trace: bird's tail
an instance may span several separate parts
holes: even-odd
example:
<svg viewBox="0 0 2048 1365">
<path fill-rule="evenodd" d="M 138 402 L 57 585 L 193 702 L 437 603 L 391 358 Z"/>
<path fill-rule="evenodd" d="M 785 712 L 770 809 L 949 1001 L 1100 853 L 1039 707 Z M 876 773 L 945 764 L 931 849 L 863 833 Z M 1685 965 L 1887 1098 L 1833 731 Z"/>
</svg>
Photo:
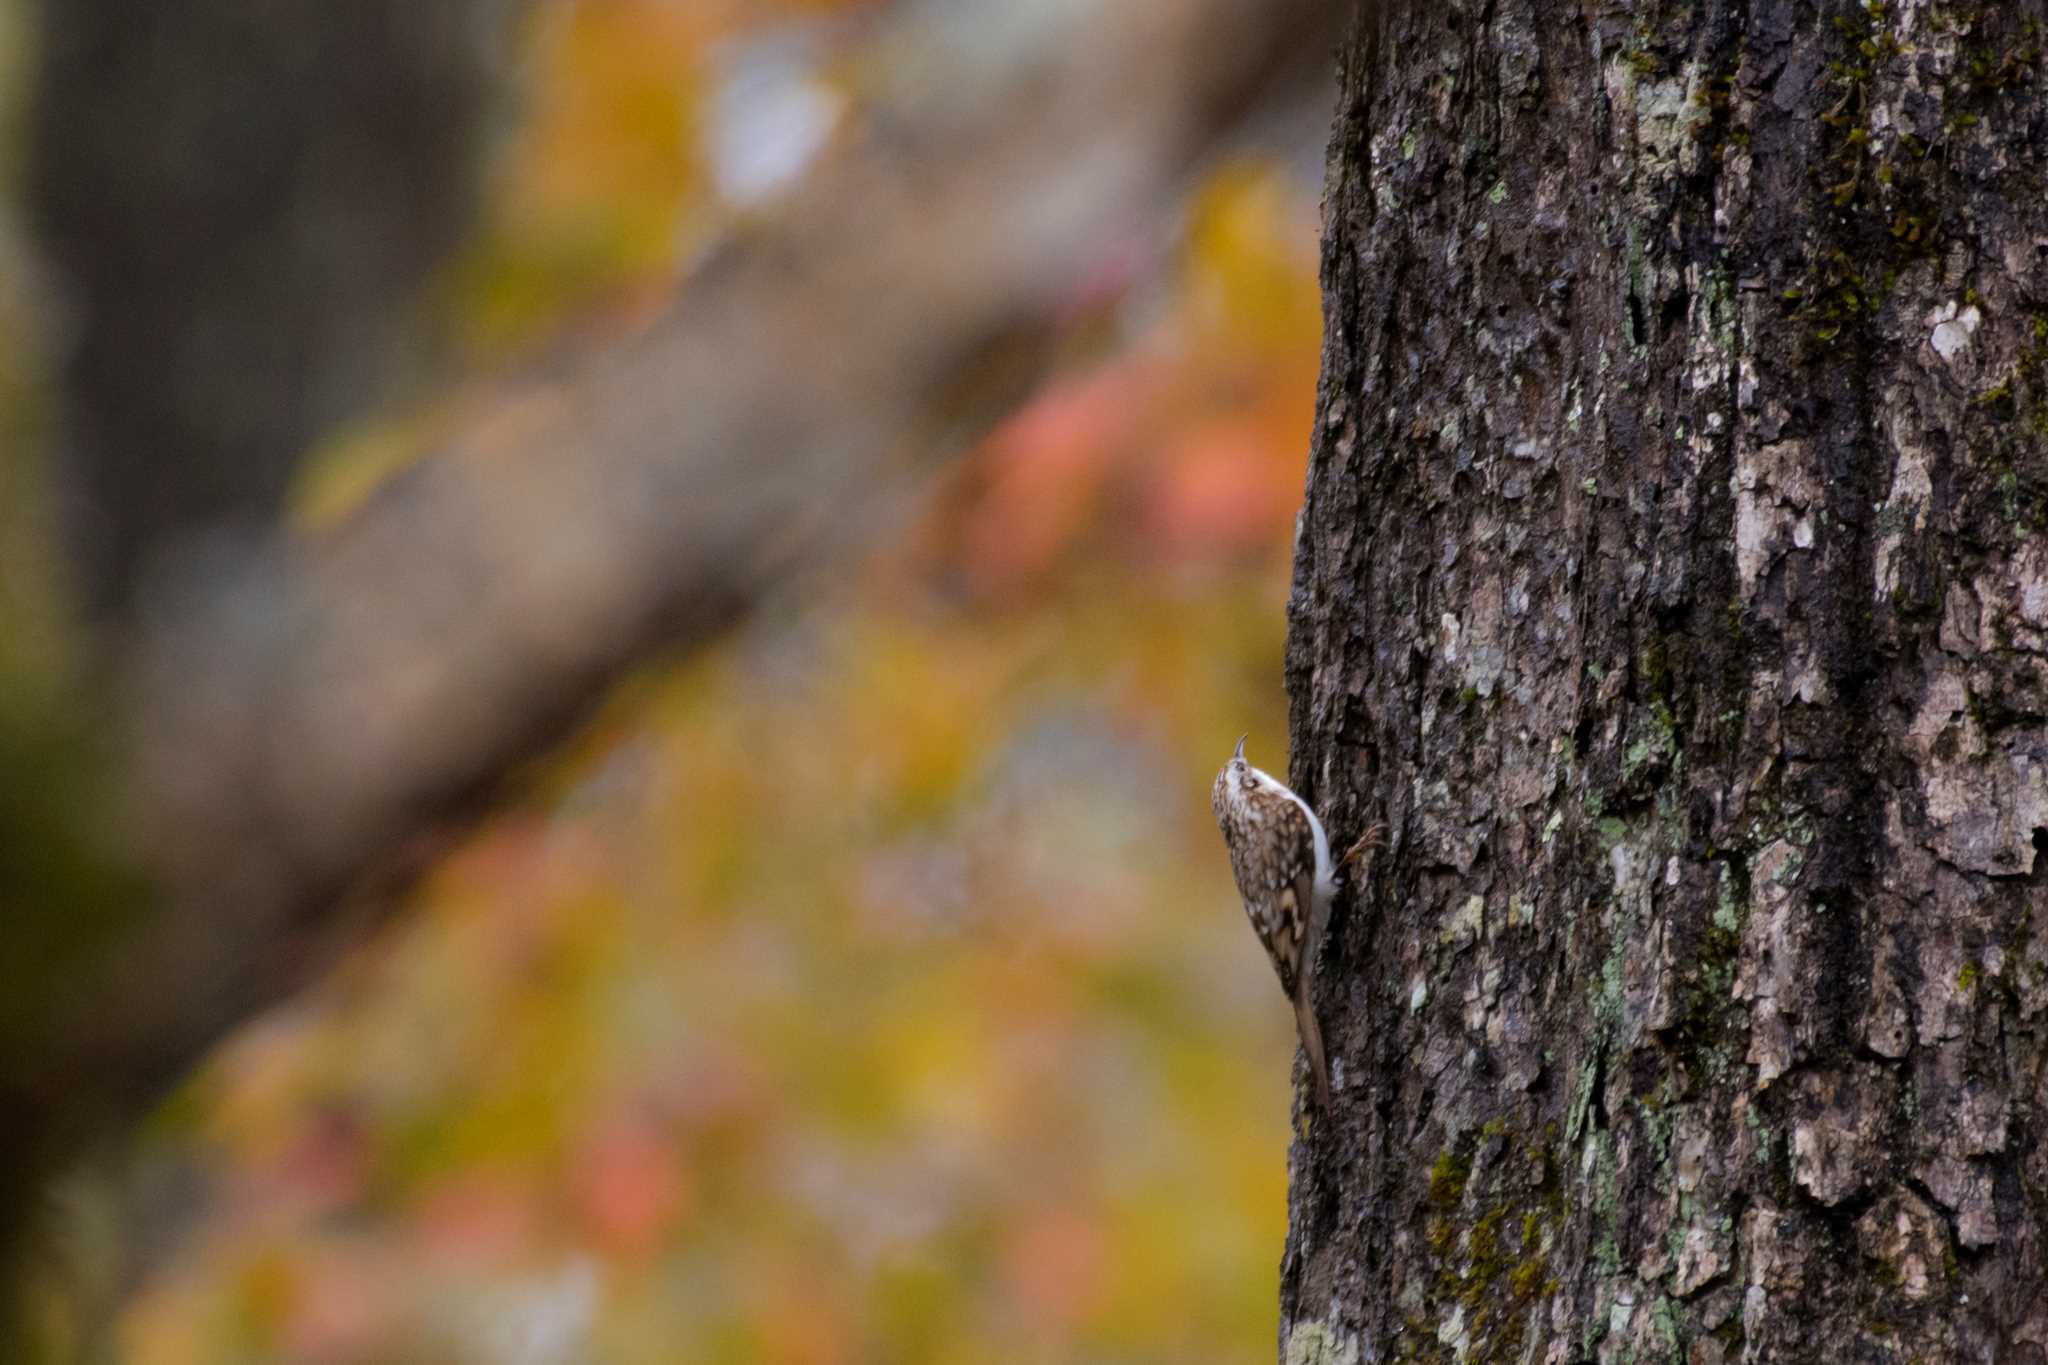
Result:
<svg viewBox="0 0 2048 1365">
<path fill-rule="evenodd" d="M 1321 1110 L 1326 1115 L 1332 1114 L 1332 1098 L 1327 1058 L 1319 1024 L 1310 1002 L 1308 988 L 1308 974 L 1304 971 L 1297 985 L 1295 1004 L 1298 1027 Z"/>
</svg>

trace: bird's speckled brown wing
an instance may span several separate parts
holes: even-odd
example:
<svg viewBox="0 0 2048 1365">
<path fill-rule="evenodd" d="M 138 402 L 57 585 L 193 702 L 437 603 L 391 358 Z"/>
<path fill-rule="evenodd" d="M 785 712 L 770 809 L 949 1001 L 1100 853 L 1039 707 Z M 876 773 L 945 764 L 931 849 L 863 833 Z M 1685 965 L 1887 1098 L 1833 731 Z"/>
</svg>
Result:
<svg viewBox="0 0 2048 1365">
<path fill-rule="evenodd" d="M 1314 883 L 1314 845 L 1307 816 L 1296 802 L 1268 789 L 1251 789 L 1241 801 L 1227 801 L 1220 783 L 1213 804 L 1228 846 L 1234 877 L 1248 917 L 1273 960 L 1284 992 L 1293 998 Z"/>
</svg>

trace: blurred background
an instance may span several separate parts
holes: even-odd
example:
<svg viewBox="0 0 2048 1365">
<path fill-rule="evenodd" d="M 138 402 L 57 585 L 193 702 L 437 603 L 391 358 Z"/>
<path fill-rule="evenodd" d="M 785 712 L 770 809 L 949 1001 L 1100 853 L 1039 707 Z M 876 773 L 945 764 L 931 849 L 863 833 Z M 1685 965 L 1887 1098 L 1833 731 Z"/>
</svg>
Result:
<svg viewBox="0 0 2048 1365">
<path fill-rule="evenodd" d="M 1292 521 L 1300 496 L 1320 338 L 1314 228 L 1328 88 L 1313 81 L 1220 139 L 1160 211 L 1169 231 L 1073 264 L 1050 353 L 1022 405 L 881 514 L 853 545 L 780 581 L 709 647 L 640 666 L 575 737 L 430 860 L 394 915 L 313 986 L 237 1029 L 121 1149 L 62 1180 L 54 1318 L 82 1357 L 147 1365 L 556 1362 L 1241 1361 L 1273 1350 L 1294 1045 L 1290 1015 L 1240 911 L 1206 801 L 1209 781 L 1241 731 L 1266 767 L 1285 764 L 1281 655 Z M 475 215 L 427 278 L 427 336 L 390 396 L 323 433 L 287 486 L 284 516 L 305 536 L 348 517 L 479 399 L 469 381 L 569 346 L 628 337 L 830 149 L 871 88 L 901 79 L 872 25 L 887 6 L 825 0 L 539 0 L 507 18 L 501 39 L 517 84 L 490 142 Z M 7 296 L 9 406 L 40 413 L 55 368 L 46 306 L 62 285 Z M 33 75 L 34 16 L 15 4 L 0 23 L 13 108 Z M 49 536 L 9 550 L 16 573 L 59 579 Z"/>
</svg>

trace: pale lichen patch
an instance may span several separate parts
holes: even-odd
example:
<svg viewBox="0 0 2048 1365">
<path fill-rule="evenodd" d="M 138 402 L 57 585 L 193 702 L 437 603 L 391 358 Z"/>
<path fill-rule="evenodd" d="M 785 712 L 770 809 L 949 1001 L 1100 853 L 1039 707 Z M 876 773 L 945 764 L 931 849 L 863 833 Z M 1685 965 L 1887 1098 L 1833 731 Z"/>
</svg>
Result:
<svg viewBox="0 0 2048 1365">
<path fill-rule="evenodd" d="M 1480 937 L 1483 927 L 1484 899 L 1477 895 L 1472 895 L 1465 900 L 1459 908 L 1447 917 L 1439 933 L 1439 942 L 1446 946 L 1461 946 L 1471 943 Z"/>
<path fill-rule="evenodd" d="M 1696 63 L 1682 77 L 1640 81 L 1636 86 L 1635 127 L 1640 152 L 1639 171 L 1645 180 L 1671 174 L 1686 166 L 1697 156 L 1698 129 L 1709 115 L 1701 102 L 1693 98 L 1692 83 L 1699 77 Z"/>
<path fill-rule="evenodd" d="M 1904 390 L 1892 390 L 1886 394 L 1884 425 L 1893 453 L 1893 473 L 1889 490 L 1878 510 L 1878 533 L 1874 554 L 1874 598 L 1888 602 L 1898 589 L 1901 554 L 1908 538 L 1923 534 L 1933 491 L 1928 454 L 1916 419 L 1911 416 L 1910 399 Z"/>
<path fill-rule="evenodd" d="M 1927 322 L 1930 327 L 1929 344 L 1942 360 L 1952 365 L 1969 346 L 1982 321 L 1981 311 L 1973 304 L 1961 305 L 1951 301 L 1940 305 L 1928 315 Z"/>
<path fill-rule="evenodd" d="M 1806 441 L 1786 440 L 1758 446 L 1741 445 L 1731 479 L 1736 505 L 1734 532 L 1737 569 L 1745 596 L 1752 592 L 1770 564 L 1794 542 L 1795 527 L 1809 509 L 1822 503 L 1821 489 L 1810 467 L 1812 452 Z"/>
<path fill-rule="evenodd" d="M 1672 1292 L 1682 1298 L 1691 1296 L 1718 1278 L 1729 1266 L 1726 1232 L 1720 1228 L 1696 1224 L 1686 1229 L 1683 1243 L 1678 1256 Z"/>
<path fill-rule="evenodd" d="M 1358 1365 L 1359 1347 L 1356 1336 L 1336 1330 L 1321 1322 L 1295 1323 L 1289 1332 L 1284 1357 L 1285 1365 Z"/>
<path fill-rule="evenodd" d="M 1467 1326 L 1464 1304 L 1455 1304 L 1447 1319 L 1438 1326 L 1436 1336 L 1439 1343 L 1452 1349 L 1454 1359 L 1461 1361 L 1465 1359 L 1471 1348 L 1471 1338 Z"/>
</svg>

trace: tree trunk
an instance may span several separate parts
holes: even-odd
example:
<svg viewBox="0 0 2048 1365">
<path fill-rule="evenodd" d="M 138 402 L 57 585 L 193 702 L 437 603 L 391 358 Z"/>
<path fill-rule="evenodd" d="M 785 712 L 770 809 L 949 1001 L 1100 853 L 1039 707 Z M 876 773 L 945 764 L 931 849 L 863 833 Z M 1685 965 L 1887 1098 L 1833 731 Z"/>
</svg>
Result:
<svg viewBox="0 0 2048 1365">
<path fill-rule="evenodd" d="M 1324 812 L 1341 846 L 1378 821 L 1389 837 L 1339 905 L 1318 999 L 1339 1077 L 1335 1112 L 1297 1146 L 1281 1330 L 1288 1360 L 2048 1360 L 2048 1152 L 2036 1137 L 2048 1054 L 2048 736 L 2048 119 L 2041 84 L 2044 1 L 1567 4 L 1552 0 L 1442 0 L 1361 22 L 1347 41 L 1326 208 L 1326 356 L 1291 615 L 1292 782 Z"/>
<path fill-rule="evenodd" d="M 300 455 L 322 433 L 368 406 L 420 360 L 426 329 L 415 314 L 421 289 L 467 225 L 515 0 L 276 0 L 256 6 L 241 0 L 42 0 L 38 86 L 28 138 L 27 201 L 49 259 L 61 270 L 74 331 L 59 390 L 66 445 L 65 516 L 81 596 L 96 616 L 128 610 L 167 552 L 198 530 L 253 535 L 273 519 Z"/>
</svg>

